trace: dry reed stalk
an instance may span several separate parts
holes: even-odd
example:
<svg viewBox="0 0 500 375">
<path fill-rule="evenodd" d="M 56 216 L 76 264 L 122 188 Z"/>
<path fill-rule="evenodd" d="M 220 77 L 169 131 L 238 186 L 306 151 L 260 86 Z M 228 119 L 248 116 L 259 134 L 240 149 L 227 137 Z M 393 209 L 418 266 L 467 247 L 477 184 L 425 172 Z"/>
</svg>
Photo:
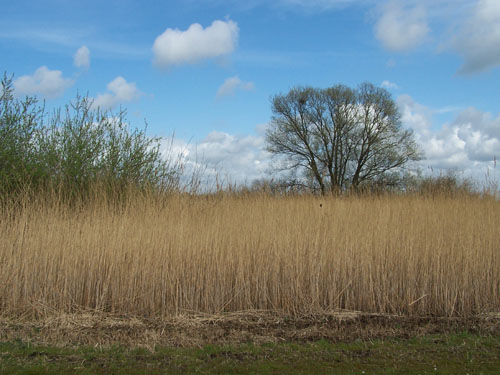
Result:
<svg viewBox="0 0 500 375">
<path fill-rule="evenodd" d="M 473 198 L 430 198 L 410 196 L 337 198 L 248 196 L 188 196 L 179 194 L 162 197 L 131 195 L 118 206 L 102 197 L 81 208 L 71 208 L 59 202 L 27 202 L 22 209 L 5 208 L 0 221 L 0 317 L 43 317 L 56 313 L 73 313 L 82 309 L 148 317 L 168 317 L 191 313 L 215 314 L 251 310 L 263 310 L 292 315 L 317 314 L 343 309 L 374 313 L 414 316 L 467 316 L 500 310 L 500 204 L 493 200 Z"/>
</svg>

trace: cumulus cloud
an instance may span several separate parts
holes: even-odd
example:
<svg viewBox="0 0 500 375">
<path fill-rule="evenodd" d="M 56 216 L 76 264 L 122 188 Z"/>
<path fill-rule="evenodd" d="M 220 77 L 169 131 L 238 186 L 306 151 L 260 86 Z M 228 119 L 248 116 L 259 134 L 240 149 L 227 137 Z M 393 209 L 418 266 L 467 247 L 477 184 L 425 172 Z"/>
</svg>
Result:
<svg viewBox="0 0 500 375">
<path fill-rule="evenodd" d="M 416 135 L 423 135 L 428 136 L 428 131 L 432 123 L 432 115 L 433 111 L 429 108 L 416 102 L 410 95 L 404 94 L 397 97 L 396 101 L 402 115 L 402 122 L 410 128 L 416 130 Z"/>
<path fill-rule="evenodd" d="M 18 78 L 14 81 L 14 87 L 16 95 L 20 96 L 23 95 L 41 95 L 48 98 L 53 98 L 61 96 L 65 90 L 73 85 L 74 81 L 68 78 L 64 78 L 61 71 L 57 70 L 49 70 L 46 66 L 42 66 L 36 70 L 33 75 L 25 75 Z"/>
<path fill-rule="evenodd" d="M 473 73 L 485 71 L 491 68 L 500 66 L 500 1 L 496 0 L 479 0 L 476 5 L 474 10 L 457 33 L 457 35 L 452 42 L 453 47 L 464 57 L 464 63 L 460 70 L 460 73 Z"/>
<path fill-rule="evenodd" d="M 137 88 L 135 83 L 128 83 L 123 77 L 119 76 L 114 79 L 114 80 L 107 84 L 107 93 L 100 94 L 94 99 L 93 106 L 97 108 L 98 106 L 104 109 L 108 109 L 113 107 L 120 103 L 129 102 L 138 99 L 143 93 Z"/>
<path fill-rule="evenodd" d="M 84 45 L 77 50 L 74 56 L 74 64 L 76 67 L 88 69 L 90 66 L 90 50 Z"/>
<path fill-rule="evenodd" d="M 236 76 L 227 78 L 224 82 L 219 88 L 217 92 L 217 98 L 221 98 L 221 97 L 234 95 L 237 90 L 249 91 L 254 88 L 253 82 L 246 82 L 242 81 Z"/>
<path fill-rule="evenodd" d="M 265 127 L 261 125 L 256 127 L 256 135 L 237 135 L 224 132 L 213 131 L 198 143 L 194 144 L 179 140 L 172 143 L 167 140 L 163 148 L 168 156 L 180 157 L 186 167 L 186 175 L 197 169 L 203 170 L 209 184 L 214 181 L 215 176 L 232 183 L 249 183 L 256 179 L 266 177 L 271 161 L 271 155 L 265 149 L 265 138 L 261 130 Z"/>
<path fill-rule="evenodd" d="M 388 80 L 384 80 L 381 84 L 382 89 L 383 88 L 390 89 L 397 89 L 399 88 L 397 84 L 389 81 Z"/>
<path fill-rule="evenodd" d="M 465 144 L 465 150 L 470 160 L 483 162 L 492 160 L 500 155 L 500 116 L 495 118 L 489 113 L 483 112 L 471 107 L 461 112 L 451 125 L 453 127 L 457 129 L 457 135 Z"/>
<path fill-rule="evenodd" d="M 200 61 L 225 55 L 232 53 L 236 47 L 238 41 L 239 29 L 237 23 L 231 20 L 224 21 L 216 20 L 209 26 L 204 28 L 198 23 L 193 24 L 185 31 L 169 28 L 163 33 L 156 38 L 153 46 L 154 60 L 154 64 L 159 67 L 164 68 L 185 64 L 192 64 Z"/>
<path fill-rule="evenodd" d="M 453 169 L 466 172 L 472 176 L 481 179 L 487 170 L 500 155 L 500 116 L 495 117 L 491 114 L 471 107 L 461 111 L 452 122 L 444 124 L 438 128 L 432 127 L 432 115 L 440 110 L 433 110 L 416 102 L 409 95 L 401 95 L 397 101 L 401 111 L 403 124 L 414 129 L 417 141 L 421 146 L 427 158 L 420 163 L 424 167 L 430 167 L 436 170 Z"/>
<path fill-rule="evenodd" d="M 406 6 L 400 0 L 394 0 L 386 3 L 382 10 L 381 15 L 375 25 L 375 35 L 386 49 L 399 52 L 411 50 L 423 42 L 429 32 L 429 28 L 427 23 L 426 10 L 422 4 L 418 4 L 410 7 Z"/>
</svg>

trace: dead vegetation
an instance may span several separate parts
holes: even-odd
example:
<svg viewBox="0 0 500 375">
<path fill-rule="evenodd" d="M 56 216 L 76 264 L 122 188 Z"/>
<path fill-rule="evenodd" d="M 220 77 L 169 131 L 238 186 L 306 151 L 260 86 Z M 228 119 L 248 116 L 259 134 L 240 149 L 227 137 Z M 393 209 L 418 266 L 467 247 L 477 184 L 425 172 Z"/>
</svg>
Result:
<svg viewBox="0 0 500 375">
<path fill-rule="evenodd" d="M 500 206 L 496 200 L 470 196 L 451 197 L 399 196 L 355 197 L 342 198 L 305 196 L 233 195 L 193 196 L 177 194 L 163 197 L 131 195 L 118 204 L 97 196 L 90 204 L 69 206 L 57 201 L 27 201 L 17 206 L 4 206 L 0 221 L 0 312 L 4 327 L 2 335 L 9 335 L 4 322 L 32 322 L 44 338 L 59 330 L 69 341 L 112 342 L 124 331 L 140 342 L 168 342 L 170 336 L 161 336 L 163 323 L 168 332 L 188 332 L 183 339 L 172 337 L 173 343 L 182 343 L 186 340 L 204 341 L 203 334 L 211 327 L 216 330 L 207 336 L 231 337 L 224 327 L 236 327 L 239 336 L 258 319 L 292 319 L 294 329 L 280 332 L 280 322 L 261 325 L 249 335 L 255 339 L 261 331 L 265 337 L 320 336 L 323 328 L 310 317 L 329 317 L 331 312 L 356 311 L 355 327 L 368 320 L 408 322 L 445 320 L 474 321 L 480 315 L 500 311 Z M 331 337 L 350 335 L 345 328 L 351 324 L 344 314 Z M 101 324 L 110 335 L 94 338 L 93 333 Z M 311 324 L 300 330 L 296 324 L 309 316 Z M 92 311 L 86 328 L 81 311 Z M 242 313 L 247 326 L 233 323 Z M 113 317 L 132 317 L 124 321 Z"/>
<path fill-rule="evenodd" d="M 115 345 L 133 347 L 142 347 L 152 351 L 157 346 L 180 347 L 201 347 L 205 345 L 238 345 L 244 343 L 259 344 L 289 342 L 307 342 L 325 339 L 331 342 L 350 342 L 358 339 L 367 340 L 421 337 L 433 334 L 451 334 L 462 332 L 485 335 L 500 335 L 500 316 L 479 316 L 467 318 L 410 317 L 369 314 L 359 312 L 339 311 L 316 315 L 309 315 L 292 317 L 264 311 L 247 311 L 212 315 L 184 315 L 160 319 L 148 319 L 137 317 L 118 316 L 101 312 L 91 312 L 75 314 L 63 314 L 33 321 L 24 321 L 5 319 L 0 319 L 0 342 L 11 342 L 20 340 L 38 345 L 46 345 L 64 347 L 77 347 L 84 346 L 107 347 Z"/>
</svg>

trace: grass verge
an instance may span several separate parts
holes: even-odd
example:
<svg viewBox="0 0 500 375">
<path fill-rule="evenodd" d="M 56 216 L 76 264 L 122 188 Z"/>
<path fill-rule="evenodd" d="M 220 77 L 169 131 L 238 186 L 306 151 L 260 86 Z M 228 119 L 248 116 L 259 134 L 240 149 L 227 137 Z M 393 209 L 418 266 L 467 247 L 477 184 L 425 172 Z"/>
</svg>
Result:
<svg viewBox="0 0 500 375">
<path fill-rule="evenodd" d="M 36 346 L 20 341 L 0 343 L 0 374 L 155 374 L 189 374 L 193 373 L 216 374 L 308 374 L 312 373 L 335 374 L 497 374 L 500 367 L 500 336 L 484 336 L 459 333 L 451 334 L 427 335 L 419 338 L 375 340 L 358 340 L 348 343 L 334 343 L 327 340 L 320 340 L 313 343 L 281 343 L 222 345 L 206 345 L 200 348 L 157 347 L 152 350 L 114 346 L 105 348 L 84 346 L 71 348 L 59 348 L 52 346 Z"/>
</svg>

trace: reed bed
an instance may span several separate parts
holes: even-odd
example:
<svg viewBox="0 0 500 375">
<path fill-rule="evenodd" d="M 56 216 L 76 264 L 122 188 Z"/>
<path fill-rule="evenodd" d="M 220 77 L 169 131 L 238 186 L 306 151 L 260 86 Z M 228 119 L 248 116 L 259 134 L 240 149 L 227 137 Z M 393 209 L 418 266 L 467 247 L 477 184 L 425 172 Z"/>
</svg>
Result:
<svg viewBox="0 0 500 375">
<path fill-rule="evenodd" d="M 56 313 L 70 313 L 90 310 L 155 318 L 204 313 L 209 314 L 263 310 L 294 316 L 344 310 L 411 316 L 455 316 L 466 317 L 500 310 L 500 205 L 496 200 L 465 196 L 458 197 L 386 196 L 372 197 L 322 198 L 311 196 L 274 197 L 265 194 L 196 196 L 177 194 L 160 197 L 137 194 L 117 204 L 109 200 L 96 198 L 82 206 L 70 206 L 57 201 L 26 201 L 19 207 L 4 207 L 0 217 L 0 316 L 37 318 Z"/>
</svg>

